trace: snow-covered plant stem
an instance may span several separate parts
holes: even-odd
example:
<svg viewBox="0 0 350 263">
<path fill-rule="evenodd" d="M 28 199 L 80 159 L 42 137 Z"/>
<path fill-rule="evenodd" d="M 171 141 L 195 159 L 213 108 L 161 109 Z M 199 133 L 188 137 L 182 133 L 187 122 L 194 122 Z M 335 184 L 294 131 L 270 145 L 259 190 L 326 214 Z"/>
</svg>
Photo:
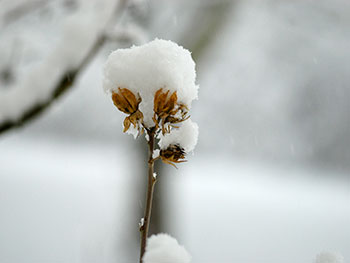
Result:
<svg viewBox="0 0 350 263">
<path fill-rule="evenodd" d="M 140 262 L 141 263 L 142 263 L 142 259 L 145 252 L 147 238 L 148 236 L 150 222 L 151 216 L 153 198 L 153 194 L 156 181 L 157 181 L 156 176 L 154 176 L 154 164 L 155 160 L 153 157 L 154 146 L 155 136 L 155 127 L 154 127 L 146 131 L 149 137 L 148 145 L 149 147 L 148 174 L 148 181 L 146 199 L 146 206 L 144 214 L 144 217 L 140 226 L 141 238 Z"/>
<path fill-rule="evenodd" d="M 108 58 L 104 72 L 104 88 L 111 96 L 113 103 L 119 110 L 127 115 L 124 120 L 124 132 L 131 134 L 136 138 L 143 134 L 148 143 L 149 150 L 148 169 L 148 180 L 145 213 L 139 224 L 141 235 L 140 263 L 145 263 L 143 258 L 147 245 L 147 241 L 151 216 L 153 193 L 157 177 L 154 171 L 154 162 L 160 158 L 164 163 L 177 167 L 174 164 L 185 162 L 186 155 L 193 150 L 197 142 L 198 132 L 198 126 L 190 120 L 189 112 L 192 100 L 197 99 L 198 87 L 195 83 L 195 66 L 189 51 L 170 41 L 157 39 L 140 47 L 133 46 L 129 49 L 122 49 L 114 51 Z"/>
</svg>

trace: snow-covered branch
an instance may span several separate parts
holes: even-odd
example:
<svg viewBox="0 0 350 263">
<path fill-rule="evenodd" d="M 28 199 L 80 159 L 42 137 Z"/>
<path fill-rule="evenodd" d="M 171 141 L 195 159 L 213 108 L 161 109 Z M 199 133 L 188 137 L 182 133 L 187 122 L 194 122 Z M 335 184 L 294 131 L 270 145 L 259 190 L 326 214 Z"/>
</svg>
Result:
<svg viewBox="0 0 350 263">
<path fill-rule="evenodd" d="M 43 63 L 29 72 L 26 77 L 22 78 L 16 86 L 5 90 L 1 90 L 0 103 L 0 133 L 15 127 L 20 126 L 44 110 L 57 98 L 73 85 L 77 77 L 96 54 L 106 39 L 105 34 L 106 30 L 114 24 L 117 16 L 118 18 L 125 5 L 125 0 L 116 1 L 112 0 L 106 0 L 102 1 L 92 1 L 85 5 L 75 14 L 68 18 L 63 28 L 63 36 L 58 44 Z"/>
</svg>

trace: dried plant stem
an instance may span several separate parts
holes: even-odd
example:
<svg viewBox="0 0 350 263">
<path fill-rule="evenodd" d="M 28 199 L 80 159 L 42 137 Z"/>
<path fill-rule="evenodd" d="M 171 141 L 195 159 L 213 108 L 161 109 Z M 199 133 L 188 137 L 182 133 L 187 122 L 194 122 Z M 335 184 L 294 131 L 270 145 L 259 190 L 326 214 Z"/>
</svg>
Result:
<svg viewBox="0 0 350 263">
<path fill-rule="evenodd" d="M 149 149 L 148 172 L 148 182 L 146 200 L 146 205 L 143 224 L 140 228 L 141 236 L 141 244 L 140 259 L 140 263 L 142 263 L 142 258 L 145 252 L 146 244 L 148 235 L 151 216 L 152 205 L 154 188 L 156 182 L 156 178 L 154 176 L 154 160 L 152 155 L 153 155 L 155 135 L 155 128 L 150 128 L 152 129 L 147 130 L 147 132 L 149 136 L 149 143 L 148 141 Z"/>
</svg>

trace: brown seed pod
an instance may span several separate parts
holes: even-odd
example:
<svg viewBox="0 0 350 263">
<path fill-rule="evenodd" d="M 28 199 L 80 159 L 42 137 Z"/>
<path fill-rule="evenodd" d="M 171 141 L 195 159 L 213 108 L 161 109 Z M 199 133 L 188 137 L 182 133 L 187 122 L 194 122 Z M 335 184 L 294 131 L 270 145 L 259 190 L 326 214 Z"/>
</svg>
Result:
<svg viewBox="0 0 350 263">
<path fill-rule="evenodd" d="M 160 155 L 161 159 L 163 162 L 171 165 L 177 168 L 175 164 L 175 163 L 179 163 L 186 162 L 185 157 L 186 154 L 183 148 L 178 145 L 170 145 L 165 149 L 160 151 Z"/>
<path fill-rule="evenodd" d="M 143 115 L 141 111 L 137 108 L 142 100 L 138 93 L 137 97 L 129 90 L 125 88 L 121 89 L 119 86 L 118 91 L 118 92 L 112 92 L 112 99 L 115 106 L 121 111 L 127 114 L 130 114 L 124 120 L 124 128 L 123 132 L 125 132 L 129 129 L 131 124 L 133 124 L 134 128 L 137 128 L 139 132 L 143 132 L 142 122 L 143 120 Z"/>
<path fill-rule="evenodd" d="M 183 104 L 177 103 L 177 95 L 176 91 L 169 96 L 170 91 L 163 92 L 162 88 L 155 93 L 154 102 L 154 113 L 153 120 L 157 128 L 161 126 L 163 135 L 170 132 L 170 128 L 175 126 L 173 124 L 179 123 L 189 118 L 189 116 L 187 116 L 188 110 L 187 106 Z"/>
</svg>

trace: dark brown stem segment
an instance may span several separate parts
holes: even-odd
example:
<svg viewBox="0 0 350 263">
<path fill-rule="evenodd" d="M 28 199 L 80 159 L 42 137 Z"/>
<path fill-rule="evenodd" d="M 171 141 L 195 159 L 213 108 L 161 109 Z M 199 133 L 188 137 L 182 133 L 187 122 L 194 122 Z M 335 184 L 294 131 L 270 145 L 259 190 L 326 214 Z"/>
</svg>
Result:
<svg viewBox="0 0 350 263">
<path fill-rule="evenodd" d="M 140 225 L 141 239 L 140 262 L 141 263 L 144 261 L 142 259 L 145 252 L 146 244 L 148 235 L 151 216 L 152 205 L 154 188 L 156 182 L 156 178 L 154 175 L 154 160 L 152 155 L 153 155 L 155 135 L 155 128 L 152 128 L 148 130 L 147 131 L 149 138 L 149 143 L 148 141 L 149 149 L 148 172 L 148 182 L 146 200 L 146 206 L 143 221 L 141 227 Z"/>
</svg>

